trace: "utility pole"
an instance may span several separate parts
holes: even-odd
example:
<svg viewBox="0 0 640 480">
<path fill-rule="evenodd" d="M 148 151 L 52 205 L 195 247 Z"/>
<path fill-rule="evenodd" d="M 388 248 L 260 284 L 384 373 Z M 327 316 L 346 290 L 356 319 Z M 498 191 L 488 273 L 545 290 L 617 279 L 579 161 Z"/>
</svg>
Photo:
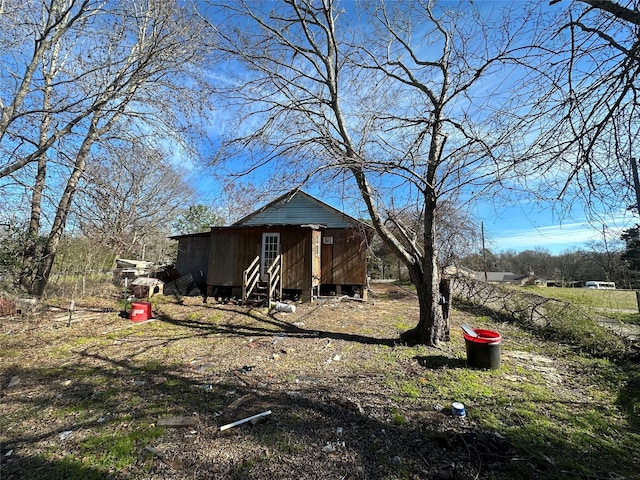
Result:
<svg viewBox="0 0 640 480">
<path fill-rule="evenodd" d="M 489 281 L 488 280 L 487 267 L 486 251 L 485 244 L 484 223 L 482 222 L 481 222 L 481 233 L 482 245 L 482 249 L 484 264 L 484 274 L 485 282 Z"/>
<path fill-rule="evenodd" d="M 630 162 L 632 170 L 634 183 L 634 189 L 636 196 L 636 204 L 635 206 L 638 214 L 640 214 L 640 179 L 639 181 L 637 162 L 635 157 L 630 157 Z M 636 289 L 635 293 L 639 312 L 640 312 L 640 291 Z"/>
<path fill-rule="evenodd" d="M 635 206 L 637 210 L 638 214 L 640 214 L 640 181 L 638 173 L 637 160 L 633 157 L 631 157 L 630 160 L 633 175 L 634 183 L 634 189 L 636 197 L 636 204 Z"/>
</svg>

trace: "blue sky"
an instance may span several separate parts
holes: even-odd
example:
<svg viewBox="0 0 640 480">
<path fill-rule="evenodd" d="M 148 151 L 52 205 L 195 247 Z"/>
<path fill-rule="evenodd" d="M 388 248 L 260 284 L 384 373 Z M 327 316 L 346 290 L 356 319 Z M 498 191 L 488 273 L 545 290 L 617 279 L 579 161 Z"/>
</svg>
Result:
<svg viewBox="0 0 640 480">
<path fill-rule="evenodd" d="M 528 204 L 498 207 L 480 202 L 471 217 L 477 222 L 479 229 L 482 222 L 485 232 L 485 246 L 494 253 L 510 250 L 518 251 L 544 249 L 555 255 L 574 250 L 589 250 L 588 243 L 592 241 L 603 242 L 603 223 L 608 243 L 612 247 L 614 241 L 619 239 L 622 229 L 632 226 L 636 221 L 629 212 L 622 210 L 616 214 L 610 214 L 594 220 L 587 219 L 582 212 L 574 211 L 570 218 L 560 218 L 551 207 L 545 208 Z M 303 189 L 328 204 L 355 217 L 365 217 L 364 203 L 356 198 L 343 199 L 336 193 L 332 195 L 324 186 L 305 185 Z M 215 193 L 217 189 L 207 175 L 200 175 L 193 185 L 200 191 L 202 200 L 214 204 L 218 201 Z M 273 199 L 265 196 L 265 204 Z M 262 206 L 260 201 L 256 207 Z"/>
<path fill-rule="evenodd" d="M 587 218 L 581 203 L 576 203 L 573 210 L 562 215 L 558 214 L 550 205 L 544 206 L 525 201 L 520 204 L 500 206 L 481 201 L 472 207 L 474 211 L 469 214 L 477 224 L 479 230 L 482 222 L 485 232 L 485 247 L 495 253 L 511 250 L 519 251 L 543 249 L 555 255 L 575 250 L 589 250 L 589 242 L 603 242 L 603 224 L 608 247 L 614 247 L 614 243 L 619 240 L 621 231 L 638 222 L 629 212 L 622 209 L 617 212 L 604 214 L 596 218 Z M 359 201 L 351 199 L 347 204 L 336 198 L 327 198 L 326 192 L 316 191 L 308 187 L 307 191 L 329 204 L 354 216 L 363 215 L 352 210 Z M 476 249 L 481 250 L 481 242 Z"/>
<path fill-rule="evenodd" d="M 517 209 L 510 209 L 498 217 L 488 217 L 483 220 L 484 224 L 487 248 L 494 252 L 509 250 L 521 251 L 542 248 L 549 251 L 553 254 L 557 254 L 576 249 L 588 249 L 587 243 L 591 241 L 603 242 L 603 226 L 591 223 L 584 217 L 560 221 L 548 210 L 543 210 L 536 213 L 525 214 Z M 607 242 L 611 245 L 613 240 L 619 239 L 621 230 L 633 223 L 630 215 L 622 212 L 618 215 L 609 217 L 605 227 Z"/>
<path fill-rule="evenodd" d="M 603 241 L 602 224 L 606 225 L 605 229 L 608 240 L 619 239 L 619 231 L 633 223 L 631 216 L 622 212 L 618 215 L 608 215 L 600 219 L 588 221 L 582 211 L 574 211 L 569 215 L 559 217 L 551 207 L 524 204 L 498 208 L 482 204 L 474 206 L 476 214 L 472 217 L 478 225 L 483 222 L 485 230 L 487 247 L 495 252 L 510 250 L 518 251 L 542 248 L 555 254 L 574 249 L 586 249 L 588 242 Z M 314 191 L 314 185 L 309 185 L 305 190 L 337 208 L 343 210 L 340 199 L 328 197 L 321 191 Z M 489 79 L 490 92 L 495 92 L 497 87 L 502 85 L 504 79 L 504 71 Z M 505 5 L 507 2 L 479 2 L 483 9 Z M 564 6 L 543 7 L 559 15 L 568 5 Z M 360 208 L 352 203 L 346 212 L 356 217 L 352 210 Z M 534 175 L 528 180 L 530 188 L 535 188 Z M 273 196 L 264 199 L 271 200 Z"/>
</svg>

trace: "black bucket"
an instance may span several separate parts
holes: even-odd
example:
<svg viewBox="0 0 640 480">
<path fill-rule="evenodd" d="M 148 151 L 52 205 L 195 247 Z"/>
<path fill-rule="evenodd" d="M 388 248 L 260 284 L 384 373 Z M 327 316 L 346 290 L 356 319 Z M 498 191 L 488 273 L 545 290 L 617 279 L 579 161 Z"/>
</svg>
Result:
<svg viewBox="0 0 640 480">
<path fill-rule="evenodd" d="M 467 365 L 472 368 L 491 369 L 499 369 L 501 360 L 500 346 L 502 338 L 500 334 L 494 331 L 481 329 L 472 329 L 477 335 L 476 337 L 464 332 L 465 343 L 467 356 Z"/>
</svg>

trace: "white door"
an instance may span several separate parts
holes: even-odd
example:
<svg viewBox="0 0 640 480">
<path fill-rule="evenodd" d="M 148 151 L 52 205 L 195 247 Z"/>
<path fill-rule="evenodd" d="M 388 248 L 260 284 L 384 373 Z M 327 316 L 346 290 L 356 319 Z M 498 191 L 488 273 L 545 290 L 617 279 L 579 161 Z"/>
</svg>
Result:
<svg viewBox="0 0 640 480">
<path fill-rule="evenodd" d="M 280 252 L 280 233 L 263 233 L 262 238 L 261 261 L 261 280 L 266 282 L 266 273 Z"/>
</svg>

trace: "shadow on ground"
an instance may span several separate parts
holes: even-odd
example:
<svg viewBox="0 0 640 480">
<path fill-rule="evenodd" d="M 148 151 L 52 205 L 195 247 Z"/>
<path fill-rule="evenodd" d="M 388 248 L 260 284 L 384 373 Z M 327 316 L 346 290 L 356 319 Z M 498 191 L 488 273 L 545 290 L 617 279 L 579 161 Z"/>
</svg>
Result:
<svg viewBox="0 0 640 480">
<path fill-rule="evenodd" d="M 271 337 L 279 334 L 294 338 L 322 339 L 341 340 L 369 345 L 383 345 L 391 347 L 398 345 L 400 338 L 378 338 L 362 335 L 339 332 L 323 331 L 315 329 L 306 329 L 278 318 L 276 314 L 262 315 L 252 310 L 239 307 L 232 310 L 235 314 L 243 316 L 259 322 L 265 326 L 227 323 L 223 324 L 214 324 L 200 320 L 178 319 L 162 313 L 158 314 L 158 320 L 185 328 L 199 330 L 205 333 L 227 334 L 237 336 L 252 337 Z M 226 308 L 224 312 L 230 312 Z"/>
<path fill-rule="evenodd" d="M 387 479 L 420 478 L 439 479 L 588 478 L 602 474 L 597 466 L 620 455 L 603 450 L 592 456 L 582 472 L 562 472 L 545 455 L 550 448 L 567 458 L 584 458 L 586 452 L 558 429 L 541 437 L 538 425 L 521 417 L 514 419 L 508 432 L 480 428 L 481 419 L 456 419 L 449 412 L 415 408 L 412 417 L 403 414 L 408 403 L 384 393 L 384 374 L 376 378 L 361 370 L 345 370 L 333 375 L 306 375 L 292 370 L 272 382 L 267 369 L 232 366 L 207 370 L 209 366 L 180 363 L 174 349 L 179 339 L 200 338 L 210 340 L 212 358 L 216 354 L 214 338 L 286 336 L 291 339 L 318 339 L 341 340 L 369 346 L 394 346 L 397 339 L 381 339 L 370 336 L 305 329 L 271 316 L 258 315 L 239 308 L 232 313 L 256 320 L 250 324 L 219 323 L 160 316 L 159 321 L 186 329 L 167 339 L 132 335 L 126 339 L 132 354 L 108 355 L 103 345 L 83 346 L 75 351 L 73 361 L 61 366 L 26 367 L 18 365 L 0 373 L 1 377 L 18 376 L 24 381 L 2 401 L 11 403 L 12 412 L 1 424 L 2 451 L 12 450 L 12 456 L 2 467 L 2 480 L 62 480 L 135 478 L 139 480 L 218 479 Z M 432 370 L 465 368 L 465 361 L 440 355 L 414 356 L 421 368 Z M 637 377 L 632 377 L 618 399 L 625 413 L 636 412 L 640 393 Z M 273 413 L 254 425 L 247 423 L 220 433 L 219 426 L 268 410 Z M 160 428 L 155 424 L 163 417 L 198 418 L 189 428 Z M 156 449 L 163 457 L 150 453 L 145 447 Z M 60 435 L 69 431 L 74 433 L 62 440 Z"/>
</svg>

